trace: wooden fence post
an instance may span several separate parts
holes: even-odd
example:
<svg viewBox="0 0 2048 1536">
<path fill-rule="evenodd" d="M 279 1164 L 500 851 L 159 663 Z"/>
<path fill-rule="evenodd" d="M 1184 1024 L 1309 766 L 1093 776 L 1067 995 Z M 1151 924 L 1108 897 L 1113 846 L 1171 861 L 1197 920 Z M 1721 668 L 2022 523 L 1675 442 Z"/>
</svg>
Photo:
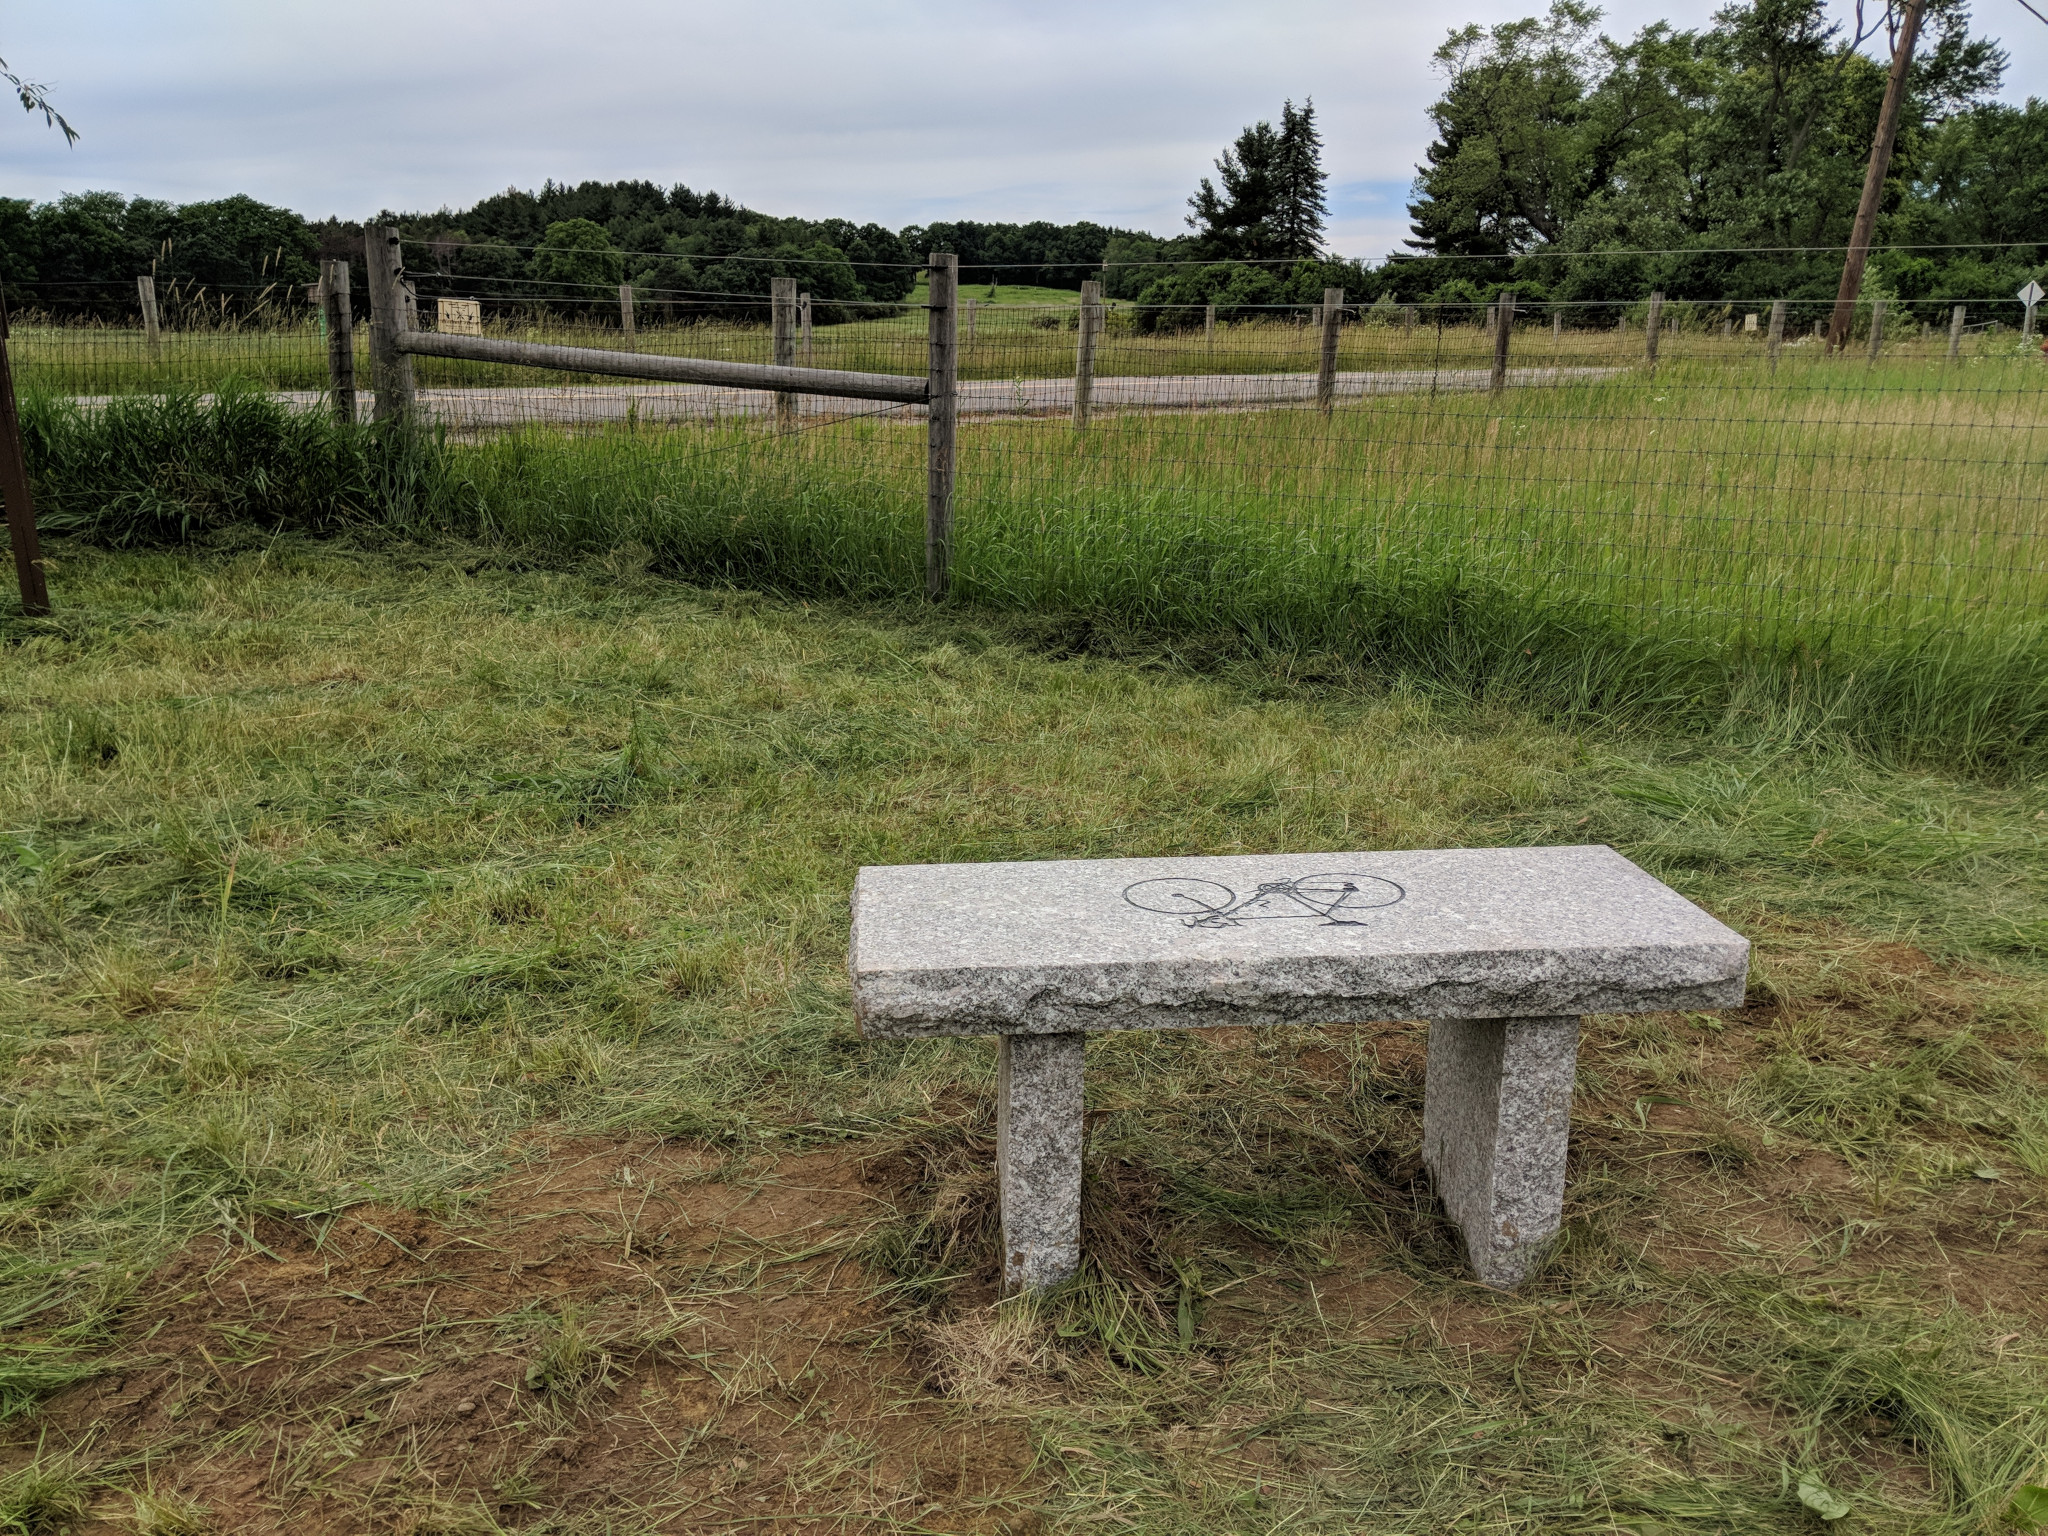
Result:
<svg viewBox="0 0 2048 1536">
<path fill-rule="evenodd" d="M 801 352 L 804 366 L 811 366 L 813 361 L 812 298 L 810 292 L 800 292 L 798 296 L 798 316 Z"/>
<path fill-rule="evenodd" d="M 1344 289 L 1331 287 L 1324 290 L 1320 309 L 1321 329 L 1316 397 L 1318 408 L 1327 416 L 1331 414 L 1334 407 L 1340 321 L 1345 293 Z"/>
<path fill-rule="evenodd" d="M 964 341 L 969 344 L 974 343 L 976 332 L 977 303 L 975 299 L 969 298 L 962 301 L 965 324 Z"/>
<path fill-rule="evenodd" d="M 397 336 L 410 328 L 400 232 L 395 226 L 370 227 L 365 233 L 365 251 L 371 303 L 370 362 L 374 394 L 373 421 L 410 420 L 416 403 L 412 357 L 398 350 Z"/>
<path fill-rule="evenodd" d="M 1886 301 L 1882 299 L 1873 299 L 1872 304 L 1870 333 L 1868 354 L 1870 363 L 1874 364 L 1878 361 L 1881 353 Z"/>
<path fill-rule="evenodd" d="M 155 288 L 153 275 L 143 275 L 136 278 L 142 313 L 145 341 L 153 360 L 160 355 L 160 327 Z"/>
<path fill-rule="evenodd" d="M 1510 289 L 1500 292 L 1496 303 L 1493 342 L 1493 355 L 1490 385 L 1491 393 L 1498 394 L 1504 392 L 1506 386 L 1509 349 L 1516 298 L 1514 291 Z"/>
<path fill-rule="evenodd" d="M 771 311 L 772 360 L 775 366 L 794 366 L 796 341 L 797 281 L 794 277 L 776 277 L 771 279 Z M 797 414 L 797 397 L 792 392 L 776 393 L 774 408 L 775 421 L 778 427 L 786 429 L 794 426 Z"/>
<path fill-rule="evenodd" d="M 1101 300 L 1102 284 L 1095 280 L 1083 280 L 1081 295 L 1073 405 L 1073 424 L 1077 430 L 1085 430 L 1088 424 L 1094 377 L 1096 330 Z"/>
<path fill-rule="evenodd" d="M 1404 342 L 1411 338 L 1417 322 L 1417 307 L 1413 305 L 1404 305 L 1402 309 L 1402 326 Z"/>
<path fill-rule="evenodd" d="M 1767 339 L 1767 351 L 1770 370 L 1775 372 L 1784 335 L 1787 310 L 1787 300 L 1779 299 L 1773 301 L 1770 312 Z"/>
<path fill-rule="evenodd" d="M 347 261 L 330 259 L 322 262 L 321 296 L 326 329 L 332 410 L 339 424 L 350 425 L 356 421 L 356 394 L 349 265 Z"/>
<path fill-rule="evenodd" d="M 620 284 L 618 291 L 622 334 L 624 339 L 630 342 L 635 339 L 636 333 L 634 291 L 631 284 Z"/>
<path fill-rule="evenodd" d="M 1658 361 L 1658 349 L 1664 296 L 1661 291 L 1656 291 L 1649 297 L 1645 331 L 1646 339 L 1645 361 L 1653 371 Z"/>
<path fill-rule="evenodd" d="M 1204 333 L 1205 345 L 1212 348 L 1214 344 L 1216 317 L 1216 306 L 1213 302 L 1205 306 L 1204 323 Z"/>
<path fill-rule="evenodd" d="M 1966 305 L 1954 305 L 1952 310 L 1948 341 L 1947 359 L 1950 363 L 1958 360 L 1960 344 L 1964 330 L 1966 315 Z"/>
<path fill-rule="evenodd" d="M 1561 340 L 1562 324 L 1562 311 L 1553 307 L 1553 341 Z"/>
<path fill-rule="evenodd" d="M 8 344 L 8 320 L 4 297 L 0 295 L 0 499 L 4 502 L 23 615 L 34 617 L 48 615 L 51 610 L 40 554 L 33 503 L 26 473 Z"/>
<path fill-rule="evenodd" d="M 956 326 L 958 258 L 954 253 L 931 253 L 928 268 L 928 476 L 926 534 L 927 597 L 935 601 L 945 598 L 949 590 L 953 537 L 952 503 L 956 468 L 957 349 Z"/>
</svg>

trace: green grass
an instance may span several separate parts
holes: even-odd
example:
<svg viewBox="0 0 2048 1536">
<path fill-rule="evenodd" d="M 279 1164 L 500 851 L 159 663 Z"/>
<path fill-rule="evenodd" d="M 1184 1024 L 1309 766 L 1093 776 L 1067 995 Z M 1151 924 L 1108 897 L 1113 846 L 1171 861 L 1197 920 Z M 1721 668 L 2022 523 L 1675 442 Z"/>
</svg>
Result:
<svg viewBox="0 0 2048 1536">
<path fill-rule="evenodd" d="M 2033 456 L 2041 434 L 2042 378 L 1996 365 L 1982 389 L 1945 395 L 1931 375 L 1731 381 L 1680 374 L 1507 395 L 1380 396 L 1323 419 L 1308 411 L 1114 415 L 1080 439 L 1061 421 L 971 422 L 962 429 L 955 592 L 989 608 L 1072 614 L 1235 646 L 1336 651 L 1393 675 L 1412 674 L 1582 713 L 1637 712 L 1700 727 L 1843 733 L 1872 746 L 1971 761 L 2033 762 L 2048 729 L 2048 656 Z M 736 428 L 562 441 L 537 435 L 463 449 L 455 459 L 496 533 L 568 551 L 642 542 L 673 572 L 861 598 L 915 592 L 921 580 L 922 433 L 914 426 L 859 420 L 779 439 Z"/>
<path fill-rule="evenodd" d="M 289 535 L 203 556 L 55 549 L 55 619 L 7 622 L 0 659 L 0 1041 L 8 1076 L 0 1277 L 10 1429 L 0 1519 L 53 1530 L 83 1507 L 183 1519 L 270 1433 L 187 1412 L 137 1441 L 29 1406 L 83 1373 L 142 1370 L 149 1348 L 132 1310 L 158 1264 L 189 1242 L 265 1265 L 257 1234 L 371 1199 L 453 1216 L 496 1176 L 573 1136 L 690 1138 L 770 1180 L 779 1160 L 821 1148 L 895 1169 L 860 1274 L 925 1364 L 890 1390 L 1024 1433 L 1039 1452 L 1025 1488 L 966 1527 L 1224 1532 L 1317 1529 L 1699 1533 L 1810 1529 L 1801 1485 L 1842 1497 L 1865 1532 L 1982 1532 L 2048 1464 L 2037 1276 L 2048 1256 L 2047 799 L 2037 781 L 1988 782 L 1767 739 L 1707 741 L 1576 725 L 1310 657 L 1283 668 L 1212 657 L 1211 672 L 1057 622 L 811 605 L 661 581 L 638 546 L 546 570 L 488 546 L 309 544 Z M 1538 1283 L 1517 1298 L 1472 1289 L 1413 1172 L 1420 1090 L 1409 1028 L 1104 1037 L 1089 1044 L 1091 1276 L 1034 1315 L 988 1308 L 971 1277 L 989 1263 L 986 1042 L 859 1042 L 842 974 L 849 881 L 864 862 L 1607 841 L 1756 939 L 1751 1009 L 1588 1025 L 1566 1241 Z M 535 1296 L 501 1324 L 554 1428 L 598 1446 L 635 1401 L 602 1385 L 631 1365 L 596 1312 Z M 656 1528 L 542 1459 L 498 1490 L 500 1518 L 566 1531 Z M 459 1435 L 458 1419 L 382 1424 L 356 1413 L 330 1453 L 371 1473 L 402 1439 Z M 707 1430 L 632 1470 L 701 1492 L 734 1452 Z M 718 1306 L 732 1270 L 660 1269 L 675 1317 Z M 440 1529 L 383 1495 L 356 1494 L 362 1528 Z M 856 1452 L 821 1420 L 788 1487 Z M 863 1529 L 919 1529 L 915 1504 L 859 1518 Z"/>
<path fill-rule="evenodd" d="M 1869 746 L 1967 763 L 2035 764 L 2048 740 L 2048 577 L 2038 556 L 2043 500 L 2036 463 L 2048 415 L 2048 374 L 2035 359 L 1984 354 L 1956 368 L 1904 351 L 1877 367 L 1800 352 L 1770 373 L 1753 346 L 1709 337 L 1676 340 L 1654 378 L 1637 369 L 1553 388 L 1371 395 L 1324 418 L 1309 410 L 1105 412 L 1085 437 L 1058 419 L 968 420 L 961 432 L 955 593 L 984 608 L 1061 614 L 1243 649 L 1328 650 L 1373 667 L 1577 713 L 1650 715 L 1695 729 L 1837 734 Z M 568 554 L 642 543 L 669 573 L 816 595 L 899 597 L 922 588 L 923 429 L 874 412 L 780 436 L 755 424 L 488 432 L 460 442 L 334 431 L 309 412 L 292 417 L 238 386 L 210 405 L 191 396 L 139 397 L 81 410 L 45 393 L 30 396 L 31 467 L 49 526 L 115 543 L 159 540 L 240 520 L 321 532 L 354 522 L 495 537 Z M 1187 365 L 1186 342 L 1112 336 L 1104 342 L 1108 372 Z M 1538 332 L 1525 360 L 1621 356 Z M 1444 341 L 1445 370 L 1477 362 L 1475 331 Z M 1394 361 L 1430 365 L 1413 347 Z"/>
</svg>

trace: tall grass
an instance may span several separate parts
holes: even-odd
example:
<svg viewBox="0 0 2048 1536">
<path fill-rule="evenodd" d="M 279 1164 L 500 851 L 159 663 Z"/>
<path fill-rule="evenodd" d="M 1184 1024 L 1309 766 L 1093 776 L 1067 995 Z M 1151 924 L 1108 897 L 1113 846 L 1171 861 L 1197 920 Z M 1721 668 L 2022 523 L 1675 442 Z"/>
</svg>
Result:
<svg viewBox="0 0 2048 1536">
<path fill-rule="evenodd" d="M 249 380 L 229 379 L 207 397 L 188 391 L 119 397 L 93 408 L 38 391 L 23 401 L 22 428 L 41 528 L 114 546 L 177 543 L 238 523 L 329 534 L 349 525 L 404 523 L 449 516 L 461 505 L 461 487 L 440 444 L 429 435 L 376 428 L 343 429 L 325 415 L 289 409 Z"/>
<path fill-rule="evenodd" d="M 1496 395 L 1416 391 L 1349 402 L 1330 419 L 1308 410 L 1147 412 L 1103 416 L 1085 437 L 1057 419 L 971 420 L 962 426 L 955 594 L 989 608 L 1068 616 L 1241 648 L 1330 651 L 1363 666 L 1560 709 L 1833 735 L 1953 762 L 2034 763 L 2048 744 L 2048 576 L 2039 549 L 2045 498 L 2037 482 L 2048 402 L 2039 367 L 1992 358 L 1956 371 L 1907 359 L 1873 367 L 1793 359 L 1780 369 L 1680 357 L 1652 378 L 1636 372 Z M 53 526 L 109 542 L 163 541 L 237 519 L 326 530 L 352 522 L 493 536 L 566 554 L 640 543 L 664 569 L 686 578 L 868 600 L 914 596 L 923 587 L 923 428 L 898 412 L 829 420 L 787 434 L 746 422 L 569 434 L 536 426 L 456 445 L 424 435 L 341 429 L 239 386 L 210 397 L 140 397 L 86 410 L 43 397 L 30 404 L 32 458 Z"/>
</svg>

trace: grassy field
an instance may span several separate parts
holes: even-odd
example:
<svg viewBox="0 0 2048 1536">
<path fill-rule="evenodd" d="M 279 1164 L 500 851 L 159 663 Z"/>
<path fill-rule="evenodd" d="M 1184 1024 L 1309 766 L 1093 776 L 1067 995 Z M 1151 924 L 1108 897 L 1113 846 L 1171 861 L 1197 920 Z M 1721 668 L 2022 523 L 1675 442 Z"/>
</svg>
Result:
<svg viewBox="0 0 2048 1536">
<path fill-rule="evenodd" d="M 1617 371 L 1492 394 L 1429 385 L 1481 363 L 1483 338 L 1469 327 L 1401 342 L 1399 330 L 1355 327 L 1344 362 L 1400 371 L 1404 390 L 1346 400 L 1330 418 L 1305 409 L 1175 409 L 1174 386 L 1160 382 L 1147 409 L 1103 410 L 1086 436 L 1051 416 L 983 417 L 960 429 L 957 590 L 978 604 L 1099 617 L 1167 632 L 1320 650 L 1581 711 L 1640 710 L 1708 725 L 1732 711 L 1960 762 L 2035 761 L 2048 741 L 2048 567 L 2041 558 L 2048 368 L 2006 346 L 1949 366 L 1906 347 L 1877 365 L 1790 347 L 1774 373 L 1752 343 L 1680 336 L 1656 372 L 1618 366 L 1627 337 L 1539 333 L 1516 341 L 1519 366 L 1616 364 Z M 230 404 L 140 396 L 88 411 L 32 395 L 30 457 L 49 526 L 114 541 L 180 538 L 193 528 L 240 520 L 323 529 L 354 518 L 575 551 L 644 543 L 668 572 L 821 595 L 900 596 L 922 587 L 923 425 L 886 408 L 779 434 L 754 421 L 677 427 L 517 425 L 548 406 L 541 392 L 507 396 L 508 427 L 392 448 L 236 394 Z M 1201 340 L 1107 336 L 1101 355 L 1106 376 L 1195 367 Z M 1289 328 L 1250 325 L 1218 348 L 1280 346 Z"/>
<path fill-rule="evenodd" d="M 1946 388 L 1934 369 L 1781 371 L 1777 380 L 1729 379 L 1699 364 L 1561 388 L 1366 397 L 1325 419 L 1310 411 L 1129 412 L 1102 417 L 1085 437 L 1060 420 L 969 421 L 961 428 L 956 589 L 972 601 L 1024 611 L 1098 615 L 1170 632 L 1319 650 L 1580 711 L 1640 710 L 1708 725 L 1731 712 L 1963 760 L 2029 760 L 2048 736 L 2048 572 L 2040 555 L 2044 500 L 2035 470 L 2048 424 L 2048 369 L 1987 363 L 1965 388 Z M 921 579 L 922 428 L 883 416 L 768 437 L 751 427 L 486 443 L 453 456 L 488 526 L 518 540 L 572 550 L 640 541 L 675 571 L 854 597 L 915 592 Z"/>
<path fill-rule="evenodd" d="M 1735 721 L 1713 740 L 1575 727 L 1301 654 L 1284 666 L 1167 653 L 1087 623 L 775 600 L 666 582 L 630 544 L 549 568 L 510 546 L 312 543 L 250 534 L 207 555 L 54 549 L 57 616 L 0 634 L 0 1042 L 7 1069 L 0 1529 L 40 1532 L 1080 1532 L 1768 1532 L 1979 1533 L 2020 1517 L 2047 1474 L 2048 798 L 2037 780 L 1982 781 L 1799 746 Z M 1565 1237 L 1537 1282 L 1511 1298 L 1467 1282 L 1418 1170 L 1421 1025 L 1105 1037 L 1089 1042 L 1088 1274 L 1038 1309 L 995 1302 L 987 1042 L 860 1042 L 842 974 L 851 875 L 872 862 L 1607 841 L 1756 940 L 1749 1007 L 1588 1023 Z"/>
</svg>

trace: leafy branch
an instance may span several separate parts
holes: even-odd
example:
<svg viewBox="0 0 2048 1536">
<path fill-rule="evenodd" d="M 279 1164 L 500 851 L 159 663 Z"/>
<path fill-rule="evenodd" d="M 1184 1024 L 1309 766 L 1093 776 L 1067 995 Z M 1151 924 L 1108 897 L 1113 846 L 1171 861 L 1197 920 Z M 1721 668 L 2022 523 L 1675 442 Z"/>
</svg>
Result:
<svg viewBox="0 0 2048 1536">
<path fill-rule="evenodd" d="M 9 68 L 4 59 L 0 59 L 0 78 L 4 78 L 16 93 L 26 112 L 43 114 L 47 124 L 60 130 L 69 144 L 75 144 L 81 136 L 47 99 L 47 86 L 24 79 Z"/>
</svg>

